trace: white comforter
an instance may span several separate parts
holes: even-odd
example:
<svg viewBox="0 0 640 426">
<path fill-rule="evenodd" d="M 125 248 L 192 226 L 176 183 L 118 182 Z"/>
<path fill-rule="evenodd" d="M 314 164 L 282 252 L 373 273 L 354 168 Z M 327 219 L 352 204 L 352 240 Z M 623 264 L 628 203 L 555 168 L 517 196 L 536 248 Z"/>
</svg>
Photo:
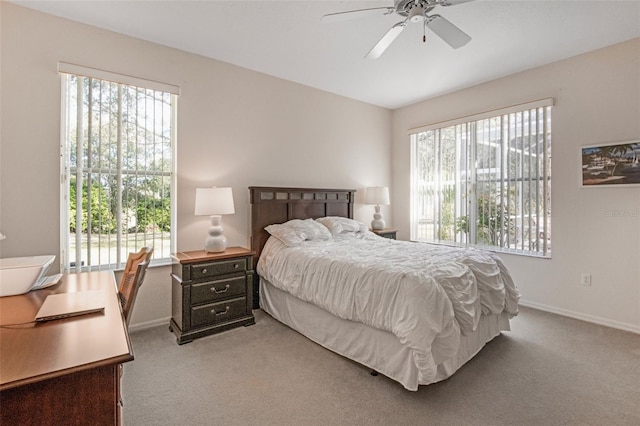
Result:
<svg viewBox="0 0 640 426">
<path fill-rule="evenodd" d="M 295 247 L 287 247 L 274 236 L 268 240 L 258 261 L 257 272 L 274 286 L 300 299 L 318 306 L 339 317 L 358 322 L 393 333 L 401 343 L 411 348 L 423 381 L 435 376 L 437 365 L 455 355 L 458 348 L 460 333 L 466 334 L 476 329 L 481 312 L 486 314 L 506 312 L 512 316 L 517 315 L 519 294 L 507 270 L 499 258 L 490 252 L 392 240 L 367 233 L 333 237 L 333 241 L 307 241 Z"/>
</svg>

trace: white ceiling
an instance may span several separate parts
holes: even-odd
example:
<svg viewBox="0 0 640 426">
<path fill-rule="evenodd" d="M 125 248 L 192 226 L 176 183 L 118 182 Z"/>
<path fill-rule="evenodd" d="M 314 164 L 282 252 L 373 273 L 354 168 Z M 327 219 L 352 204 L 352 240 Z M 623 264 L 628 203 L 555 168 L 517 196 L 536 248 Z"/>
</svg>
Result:
<svg viewBox="0 0 640 426">
<path fill-rule="evenodd" d="M 446 93 L 640 36 L 640 0 L 537 0 L 479 0 L 448 7 L 438 7 L 432 12 L 441 14 L 472 37 L 471 43 L 455 51 L 427 30 L 427 44 L 422 43 L 422 24 L 411 24 L 378 60 L 367 60 L 363 57 L 388 29 L 403 18 L 396 15 L 375 16 L 339 23 L 320 23 L 323 14 L 363 8 L 393 6 L 393 0 L 349 1 L 262 0 L 258 1 L 227 0 L 117 1 L 90 0 L 78 1 L 50 1 L 11 0 L 20 5 L 226 62 L 372 104 L 393 109 Z"/>
</svg>

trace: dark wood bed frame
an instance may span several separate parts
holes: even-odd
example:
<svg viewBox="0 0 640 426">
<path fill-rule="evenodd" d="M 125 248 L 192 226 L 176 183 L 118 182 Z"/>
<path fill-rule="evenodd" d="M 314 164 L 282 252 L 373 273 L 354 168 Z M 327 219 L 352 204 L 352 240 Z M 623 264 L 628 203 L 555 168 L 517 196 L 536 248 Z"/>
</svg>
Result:
<svg viewBox="0 0 640 426">
<path fill-rule="evenodd" d="M 353 207 L 356 190 L 352 189 L 287 188 L 283 187 L 263 187 L 251 186 L 249 190 L 251 225 L 251 249 L 255 254 L 253 260 L 254 271 L 261 252 L 270 235 L 264 229 L 267 225 L 283 223 L 293 219 L 314 219 L 326 216 L 336 216 L 353 218 Z M 259 306 L 259 277 L 256 271 L 254 275 L 253 296 L 253 306 L 256 310 Z"/>
</svg>

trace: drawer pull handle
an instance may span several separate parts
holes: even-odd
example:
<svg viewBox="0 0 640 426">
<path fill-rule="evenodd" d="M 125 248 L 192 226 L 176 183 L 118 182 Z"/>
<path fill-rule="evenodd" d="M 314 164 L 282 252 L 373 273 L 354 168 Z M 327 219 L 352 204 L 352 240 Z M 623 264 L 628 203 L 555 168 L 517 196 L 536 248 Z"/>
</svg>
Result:
<svg viewBox="0 0 640 426">
<path fill-rule="evenodd" d="M 202 268 L 202 273 L 205 274 L 207 273 L 207 269 L 205 267 L 203 270 Z"/>
<path fill-rule="evenodd" d="M 214 315 L 219 316 L 227 314 L 229 311 L 230 307 L 227 305 L 225 310 L 221 312 L 216 312 L 216 310 L 214 309 L 211 310 L 211 313 L 216 314 Z"/>
<path fill-rule="evenodd" d="M 218 290 L 214 287 L 211 287 L 210 290 L 215 293 L 218 294 L 225 293 L 231 287 L 229 286 L 231 285 L 227 284 L 224 289 L 220 290 Z"/>
<path fill-rule="evenodd" d="M 234 268 L 237 269 L 241 266 L 238 264 L 234 264 Z"/>
</svg>

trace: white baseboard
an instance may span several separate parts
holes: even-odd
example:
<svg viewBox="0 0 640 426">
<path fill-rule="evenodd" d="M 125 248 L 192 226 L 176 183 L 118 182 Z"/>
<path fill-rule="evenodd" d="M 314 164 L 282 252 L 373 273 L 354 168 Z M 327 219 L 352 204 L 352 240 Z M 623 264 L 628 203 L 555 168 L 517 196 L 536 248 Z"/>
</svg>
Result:
<svg viewBox="0 0 640 426">
<path fill-rule="evenodd" d="M 624 323 L 586 314 L 581 313 L 568 310 L 521 299 L 519 303 L 523 306 L 528 307 L 572 318 L 605 326 L 640 334 L 640 326 L 637 325 Z"/>
<path fill-rule="evenodd" d="M 133 332 L 145 330 L 151 328 L 157 327 L 162 325 L 166 325 L 167 329 L 168 329 L 171 317 L 168 317 L 149 321 L 140 323 L 132 324 L 129 327 L 129 332 Z"/>
</svg>

